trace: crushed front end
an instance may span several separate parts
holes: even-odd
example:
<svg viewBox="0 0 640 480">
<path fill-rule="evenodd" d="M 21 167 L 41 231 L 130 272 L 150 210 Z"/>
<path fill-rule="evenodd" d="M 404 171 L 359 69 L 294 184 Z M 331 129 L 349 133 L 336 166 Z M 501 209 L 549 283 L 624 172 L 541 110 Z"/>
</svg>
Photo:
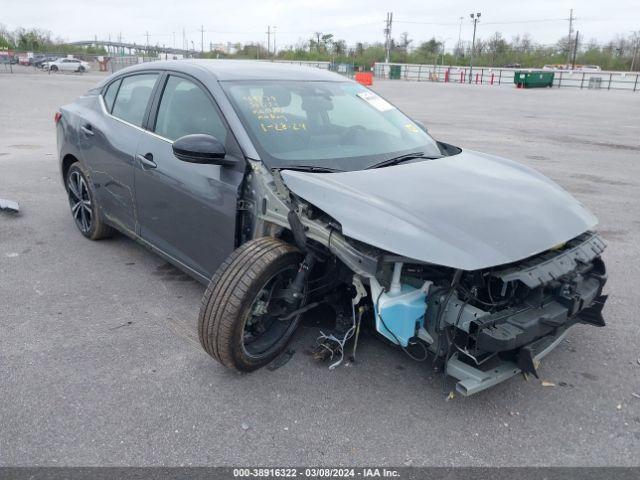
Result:
<svg viewBox="0 0 640 480">
<path fill-rule="evenodd" d="M 515 264 L 475 271 L 462 271 L 421 264 L 389 262 L 384 273 L 371 280 L 376 327 L 381 334 L 406 349 L 423 346 L 443 363 L 444 373 L 457 379 L 456 390 L 464 396 L 476 393 L 522 372 L 536 376 L 540 360 L 562 341 L 569 327 L 577 323 L 604 326 L 602 311 L 606 298 L 602 293 L 606 278 L 605 266 L 600 256 L 606 245 L 594 232 L 587 232 L 562 245 Z M 426 306 L 423 317 L 415 315 L 416 298 Z M 407 325 L 407 315 L 413 319 L 413 325 Z"/>
<path fill-rule="evenodd" d="M 292 295 L 300 295 L 307 280 L 313 298 L 298 311 L 304 312 L 322 303 L 331 304 L 336 312 L 336 331 L 320 337 L 319 349 L 334 360 L 330 368 L 337 366 L 350 350 L 354 359 L 361 321 L 371 320 L 372 328 L 385 339 L 401 348 L 414 360 L 433 360 L 446 375 L 457 379 L 456 390 L 464 396 L 479 392 L 522 372 L 537 376 L 540 360 L 561 342 L 570 327 L 577 323 L 604 326 L 602 310 L 607 298 L 603 293 L 607 273 L 601 257 L 606 245 L 598 234 L 587 228 L 570 240 L 522 260 L 474 269 L 442 265 L 438 262 L 393 253 L 379 245 L 354 238 L 346 234 L 341 223 L 322 209 L 291 192 L 277 173 L 268 171 L 258 163 L 252 163 L 253 169 L 247 178 L 240 222 L 244 240 L 269 235 L 281 238 L 298 246 L 305 254 Z M 384 230 L 390 238 L 412 231 L 417 238 L 428 233 L 407 228 L 401 231 Z M 415 253 L 430 252 L 428 243 L 416 242 Z M 326 178 L 319 174 L 312 174 L 315 182 Z M 488 249 L 478 247 L 485 257 Z"/>
</svg>

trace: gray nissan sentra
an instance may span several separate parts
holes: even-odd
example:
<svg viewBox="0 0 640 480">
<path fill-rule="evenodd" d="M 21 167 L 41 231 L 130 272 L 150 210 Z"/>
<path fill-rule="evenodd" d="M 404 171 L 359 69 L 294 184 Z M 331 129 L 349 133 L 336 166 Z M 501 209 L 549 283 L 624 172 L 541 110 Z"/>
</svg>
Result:
<svg viewBox="0 0 640 480">
<path fill-rule="evenodd" d="M 597 220 L 586 208 L 555 183 L 528 167 L 496 156 L 463 149 L 433 139 L 424 128 L 374 92 L 339 75 L 313 68 L 267 62 L 186 60 L 142 64 L 119 71 L 55 114 L 61 172 L 75 225 L 85 237 L 95 241 L 119 232 L 130 236 L 208 286 L 202 301 L 198 324 L 200 342 L 207 353 L 229 368 L 247 372 L 268 364 L 282 353 L 305 312 L 327 303 L 335 312 L 335 328 L 320 333 L 314 353 L 335 368 L 347 357 L 355 356 L 360 329 L 367 326 L 415 360 L 433 359 L 445 375 L 455 377 L 457 391 L 468 396 L 522 372 L 537 375 L 540 360 L 560 342 L 575 323 L 603 326 L 605 268 L 601 255 L 606 245 L 593 230 Z"/>
</svg>

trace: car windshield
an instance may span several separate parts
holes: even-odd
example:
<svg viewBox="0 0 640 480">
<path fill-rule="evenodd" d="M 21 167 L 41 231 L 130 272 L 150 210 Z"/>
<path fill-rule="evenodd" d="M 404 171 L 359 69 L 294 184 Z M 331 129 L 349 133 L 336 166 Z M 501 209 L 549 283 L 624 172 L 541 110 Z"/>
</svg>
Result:
<svg viewBox="0 0 640 480">
<path fill-rule="evenodd" d="M 271 168 L 302 167 L 348 171 L 364 169 L 399 156 L 414 153 L 433 158 L 443 156 L 437 143 L 421 128 L 396 108 L 373 92 L 353 82 L 302 81 L 235 81 L 221 83 L 252 139 L 263 161 Z"/>
</svg>

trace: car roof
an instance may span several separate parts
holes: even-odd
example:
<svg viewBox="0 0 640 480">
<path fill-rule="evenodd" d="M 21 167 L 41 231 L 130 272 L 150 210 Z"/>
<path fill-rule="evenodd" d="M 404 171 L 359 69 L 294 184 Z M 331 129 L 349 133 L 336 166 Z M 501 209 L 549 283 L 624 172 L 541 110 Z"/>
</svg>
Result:
<svg viewBox="0 0 640 480">
<path fill-rule="evenodd" d="M 295 63 L 281 63 L 268 61 L 250 60 L 185 59 L 181 60 L 153 61 L 136 65 L 117 72 L 119 73 L 130 72 L 141 70 L 153 69 L 181 71 L 188 74 L 193 69 L 204 70 L 220 81 L 241 80 L 286 80 L 309 81 L 348 81 L 348 79 L 340 75 L 321 68 Z"/>
</svg>

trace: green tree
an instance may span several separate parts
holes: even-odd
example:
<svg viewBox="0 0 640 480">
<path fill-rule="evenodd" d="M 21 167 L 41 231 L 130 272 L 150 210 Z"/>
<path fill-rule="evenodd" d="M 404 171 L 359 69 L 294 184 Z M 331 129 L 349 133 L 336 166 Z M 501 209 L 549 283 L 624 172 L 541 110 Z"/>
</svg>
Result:
<svg viewBox="0 0 640 480">
<path fill-rule="evenodd" d="M 423 42 L 419 45 L 414 53 L 412 60 L 418 63 L 432 63 L 436 62 L 437 58 L 440 53 L 442 49 L 442 43 L 435 39 L 436 38 L 432 38 L 426 42 Z"/>
<path fill-rule="evenodd" d="M 333 54 L 337 57 L 343 56 L 347 54 L 347 45 L 345 41 L 343 40 L 337 40 L 333 42 Z"/>
</svg>

